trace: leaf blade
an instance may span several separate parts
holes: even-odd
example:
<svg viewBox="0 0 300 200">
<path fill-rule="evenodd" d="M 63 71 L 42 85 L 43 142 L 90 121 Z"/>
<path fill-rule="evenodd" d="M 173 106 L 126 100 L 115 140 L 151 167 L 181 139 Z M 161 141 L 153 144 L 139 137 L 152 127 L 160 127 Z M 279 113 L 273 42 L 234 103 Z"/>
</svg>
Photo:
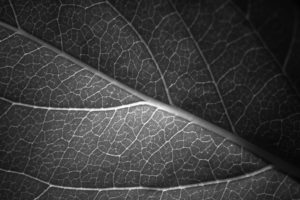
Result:
<svg viewBox="0 0 300 200">
<path fill-rule="evenodd" d="M 148 163 L 162 162 L 161 166 L 165 179 L 158 181 L 143 182 L 144 186 L 155 187 L 176 187 L 174 183 L 180 186 L 189 187 L 194 182 L 203 184 L 203 188 L 210 188 L 208 181 L 229 178 L 224 188 L 238 176 L 245 174 L 251 180 L 266 164 L 242 147 L 245 147 L 272 162 L 278 164 L 282 160 L 260 149 L 236 136 L 231 135 L 226 131 L 202 120 L 184 111 L 166 105 L 137 92 L 88 66 L 82 62 L 21 30 L 16 30 L 17 34 L 7 29 L 3 34 L 1 43 L 11 40 L 16 40 L 16 35 L 23 34 L 36 42 L 37 46 L 42 45 L 37 56 L 34 48 L 25 53 L 35 58 L 33 63 L 36 63 L 37 57 L 52 57 L 57 58 L 54 53 L 58 53 L 60 60 L 69 60 L 70 66 L 80 72 L 87 71 L 90 76 L 85 73 L 81 76 L 74 76 L 74 82 L 69 85 L 69 91 L 76 93 L 77 88 L 75 82 L 85 82 L 81 77 L 93 77 L 97 81 L 89 81 L 90 85 L 96 85 L 101 81 L 111 83 L 101 85 L 90 93 L 108 90 L 107 85 L 111 86 L 112 99 L 103 99 L 102 103 L 80 105 L 77 100 L 72 104 L 61 105 L 53 103 L 49 106 L 42 102 L 27 101 L 23 98 L 17 98 L 10 96 L 1 97 L 1 120 L 2 154 L 11 163 L 3 162 L 1 169 L 10 173 L 24 173 L 30 176 L 51 180 L 65 188 L 73 185 L 77 191 L 75 197 L 74 191 L 58 190 L 54 187 L 48 187 L 36 198 L 54 198 L 47 196 L 53 191 L 57 191 L 52 194 L 67 198 L 81 197 L 85 195 L 95 199 L 99 198 L 100 191 L 92 194 L 84 193 L 89 184 L 97 188 L 90 175 L 91 182 L 85 182 L 87 176 L 83 176 L 87 158 L 84 154 L 94 153 L 95 150 L 103 151 L 109 165 L 99 164 L 92 170 L 112 170 L 113 172 L 107 184 L 102 185 L 98 183 L 98 187 L 112 187 L 111 195 L 128 195 L 128 192 L 121 193 L 113 187 L 133 186 L 141 184 L 141 179 L 138 174 L 129 174 L 128 168 L 121 169 L 122 165 L 113 156 L 122 155 L 137 142 L 146 141 L 145 146 L 150 153 L 143 152 Z M 220 144 L 215 149 L 199 155 L 198 161 L 209 163 L 204 165 L 207 170 L 199 171 L 199 177 L 189 174 L 188 169 L 192 167 L 194 172 L 201 169 L 200 165 L 194 166 L 190 162 L 195 159 L 191 156 L 187 156 L 188 160 L 184 160 L 183 169 L 188 170 L 182 172 L 180 161 L 182 159 L 176 145 L 180 150 L 189 152 L 192 148 L 194 142 L 200 142 L 196 147 L 201 149 L 207 145 L 207 138 L 211 138 L 210 145 Z M 33 170 L 37 165 L 31 160 L 29 166 L 26 160 L 34 154 L 38 155 L 45 145 L 33 150 L 29 145 L 36 145 L 37 140 L 30 134 L 36 134 L 36 138 L 48 141 L 44 144 L 54 145 L 41 153 L 46 162 L 35 160 L 43 166 L 47 166 L 49 156 L 56 155 L 56 161 L 51 162 L 53 171 L 41 170 L 44 174 L 37 175 Z M 288 177 L 280 179 L 278 188 L 267 195 L 297 198 L 299 186 Z M 88 119 L 92 117 L 101 118 L 104 112 L 108 114 L 106 121 L 96 132 L 103 138 L 97 139 L 89 139 L 91 135 L 91 126 Z M 3 48 L 4 62 L 4 67 L 8 66 L 14 68 L 21 63 L 24 56 L 14 57 L 12 51 L 4 53 L 7 48 Z M 134 128 L 136 137 L 130 137 L 131 128 L 125 128 L 124 121 L 135 119 L 140 117 L 145 124 L 139 122 L 135 124 L 140 128 Z M 168 177 L 167 168 L 168 164 L 163 160 L 169 157 L 162 153 L 169 148 L 173 153 L 172 159 L 173 166 L 172 170 L 174 174 Z M 67 127 L 66 119 L 77 113 L 79 117 L 73 122 L 81 125 L 75 127 L 70 133 L 64 128 L 60 131 L 61 127 Z M 286 180 L 291 181 L 295 190 L 288 188 L 288 193 L 280 189 Z M 155 171 L 158 166 L 154 167 L 144 167 L 140 169 L 143 174 L 152 173 L 157 176 Z M 3 73 L 0 81 L 10 77 L 12 81 L 19 79 L 23 80 L 27 78 L 11 78 L 11 73 Z M 35 74 L 45 67 L 45 62 L 32 71 L 27 71 L 28 74 Z M 278 168 L 293 169 L 291 173 L 297 174 L 296 170 L 284 162 Z M 24 83 L 4 90 L 8 91 L 30 85 Z M 178 131 L 168 133 L 168 127 L 181 127 Z M 13 95 L 23 95 L 24 89 L 13 91 Z M 136 162 L 130 156 L 134 155 L 133 151 L 128 153 L 128 162 Z M 64 167 L 67 163 L 70 173 L 69 177 L 65 175 Z M 128 101 L 111 102 L 115 98 L 120 99 L 125 96 Z M 151 110 L 145 118 L 141 112 L 135 110 Z M 235 195 L 225 190 L 213 194 Z M 177 197 L 181 192 L 171 190 L 170 195 Z M 156 193 L 161 198 L 171 198 L 165 193 Z M 73 161 L 62 159 L 77 154 Z M 60 134 L 70 142 L 64 142 L 58 139 Z M 44 119 L 42 127 L 33 123 Z M 144 129 L 147 126 L 155 135 L 150 134 Z M 92 142 L 84 144 L 80 143 L 81 139 Z M 57 59 L 48 59 L 52 62 L 57 66 Z M 10 42 L 10 45 L 14 44 L 18 46 L 19 42 Z M 10 138 L 14 131 L 18 136 Z M 139 177 L 135 180 L 125 178 L 132 177 Z M 202 188 L 198 188 L 194 191 L 202 192 Z M 297 121 L 298 115 L 292 116 Z M 112 167 L 112 163 L 116 164 L 117 168 Z M 78 173 L 82 175 L 77 181 Z M 281 173 L 274 171 L 275 176 Z M 29 67 L 32 60 L 27 61 Z M 130 109 L 134 114 L 128 114 Z M 9 143 L 15 143 L 10 148 Z M 161 133 L 163 126 L 166 130 Z M 50 80 L 48 86 L 53 85 Z M 78 148 L 74 152 L 71 148 Z M 206 156 L 211 157 L 208 162 Z M 15 156 L 21 159 L 16 161 Z M 239 188 L 236 184 L 233 189 Z M 140 193 L 147 194 L 146 190 Z M 99 180 L 104 181 L 100 175 Z M 28 67 L 24 64 L 21 68 Z M 123 133 L 128 133 L 125 138 Z M 215 158 L 218 153 L 220 158 Z M 218 159 L 223 161 L 218 164 Z M 123 175 L 124 169 L 127 176 Z M 9 26 L 1 22 L 5 27 Z M 34 100 L 31 96 L 28 100 Z M 69 96 L 67 100 L 73 100 Z M 50 120 L 46 124 L 45 119 Z M 218 138 L 222 138 L 218 144 Z M 91 144 L 97 141 L 97 145 Z M 8 60 L 13 63 L 7 64 Z M 262 174 L 264 178 L 269 177 Z M 208 177 L 209 173 L 214 174 Z M 243 183 L 237 180 L 238 184 Z M 79 87 L 80 92 L 83 87 Z M 84 188 L 80 182 L 84 183 Z M 60 70 L 58 73 L 63 74 Z M 6 93 L 2 91 L 2 95 Z"/>
</svg>

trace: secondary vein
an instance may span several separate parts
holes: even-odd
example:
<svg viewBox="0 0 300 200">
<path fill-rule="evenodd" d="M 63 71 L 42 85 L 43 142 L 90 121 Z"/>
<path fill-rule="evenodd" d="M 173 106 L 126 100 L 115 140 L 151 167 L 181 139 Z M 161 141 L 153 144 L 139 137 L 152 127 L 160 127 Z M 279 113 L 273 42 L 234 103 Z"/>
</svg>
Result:
<svg viewBox="0 0 300 200">
<path fill-rule="evenodd" d="M 154 62 L 157 69 L 162 80 L 164 87 L 168 100 L 168 101 L 170 105 L 174 105 L 172 99 L 170 95 L 169 90 L 167 85 L 163 74 L 154 56 L 148 46 L 144 40 L 137 31 L 131 23 L 124 17 L 121 14 L 116 8 L 107 1 L 106 3 L 117 13 L 127 24 L 130 24 L 132 29 L 135 33 L 139 39 L 144 45 L 148 52 Z"/>
<path fill-rule="evenodd" d="M 199 46 L 199 45 L 196 41 L 193 34 L 191 32 L 189 28 L 188 28 L 186 23 L 182 17 L 179 13 L 177 9 L 170 0 L 170 5 L 172 5 L 173 9 L 176 11 L 178 16 L 181 20 L 186 29 L 190 36 L 195 42 L 195 45 L 198 51 L 203 59 L 204 62 L 207 67 L 208 70 L 213 83 L 215 87 L 219 97 L 221 103 L 224 110 L 225 114 L 227 117 L 229 123 L 234 134 L 235 133 L 236 135 L 236 131 L 229 114 L 226 106 L 225 105 L 223 97 L 220 92 L 213 74 L 210 68 L 210 66 L 203 53 Z"/>
</svg>

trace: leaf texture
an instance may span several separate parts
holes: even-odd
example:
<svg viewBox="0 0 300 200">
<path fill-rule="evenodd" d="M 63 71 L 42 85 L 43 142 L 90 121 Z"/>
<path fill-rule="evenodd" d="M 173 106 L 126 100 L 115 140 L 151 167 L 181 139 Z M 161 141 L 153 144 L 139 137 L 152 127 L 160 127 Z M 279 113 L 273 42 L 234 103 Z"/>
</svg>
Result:
<svg viewBox="0 0 300 200">
<path fill-rule="evenodd" d="M 292 125 L 299 122 L 299 99 L 289 85 L 273 59 L 259 41 L 253 32 L 244 23 L 244 18 L 227 2 L 212 2 L 201 1 L 197 4 L 191 2 L 183 5 L 178 2 L 170 2 L 166 1 L 158 2 L 145 1 L 137 2 L 131 1 L 129 6 L 126 1 L 114 2 L 86 2 L 74 3 L 53 1 L 47 2 L 33 2 L 13 1 L 18 22 L 21 28 L 114 78 L 133 88 L 159 100 L 173 104 L 245 138 L 256 143 L 262 147 L 287 159 L 293 163 L 299 155 L 299 130 Z"/>
<path fill-rule="evenodd" d="M 243 15 L 229 2 L 209 2 L 203 1 L 186 3 L 167 1 L 95 1 L 64 2 L 60 1 L 1 1 L 0 14 L 0 177 L 0 199 L 269 199 L 300 199 L 300 184 L 288 174 L 297 176 L 299 149 L 299 98 L 270 54 L 247 24 Z"/>
</svg>

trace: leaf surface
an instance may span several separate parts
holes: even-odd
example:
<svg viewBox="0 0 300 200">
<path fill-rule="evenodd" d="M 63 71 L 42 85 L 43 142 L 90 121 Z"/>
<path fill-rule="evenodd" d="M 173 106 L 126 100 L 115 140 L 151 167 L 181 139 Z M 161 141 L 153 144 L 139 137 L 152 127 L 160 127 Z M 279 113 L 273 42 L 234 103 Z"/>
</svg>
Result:
<svg viewBox="0 0 300 200">
<path fill-rule="evenodd" d="M 298 177 L 299 155 L 299 98 L 268 52 L 259 41 L 252 30 L 244 23 L 245 19 L 230 3 L 191 2 L 183 5 L 179 2 L 126 1 L 90 2 L 3 1 L 0 13 L 0 106 L 0 172 L 1 180 L 0 195 L 2 199 L 232 199 L 296 199 L 300 197 L 299 183 L 289 176 Z"/>
</svg>

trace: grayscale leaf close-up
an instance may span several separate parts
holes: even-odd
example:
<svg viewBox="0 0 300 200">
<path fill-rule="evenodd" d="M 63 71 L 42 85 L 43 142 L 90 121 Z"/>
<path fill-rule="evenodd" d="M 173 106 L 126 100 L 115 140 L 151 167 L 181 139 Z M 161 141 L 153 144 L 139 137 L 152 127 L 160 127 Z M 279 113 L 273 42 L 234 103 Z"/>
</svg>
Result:
<svg viewBox="0 0 300 200">
<path fill-rule="evenodd" d="M 295 1 L 242 0 L 55 0 L 0 0 L 0 200 L 136 200 L 236 200 L 300 200 L 300 21 L 299 6 Z"/>
</svg>

